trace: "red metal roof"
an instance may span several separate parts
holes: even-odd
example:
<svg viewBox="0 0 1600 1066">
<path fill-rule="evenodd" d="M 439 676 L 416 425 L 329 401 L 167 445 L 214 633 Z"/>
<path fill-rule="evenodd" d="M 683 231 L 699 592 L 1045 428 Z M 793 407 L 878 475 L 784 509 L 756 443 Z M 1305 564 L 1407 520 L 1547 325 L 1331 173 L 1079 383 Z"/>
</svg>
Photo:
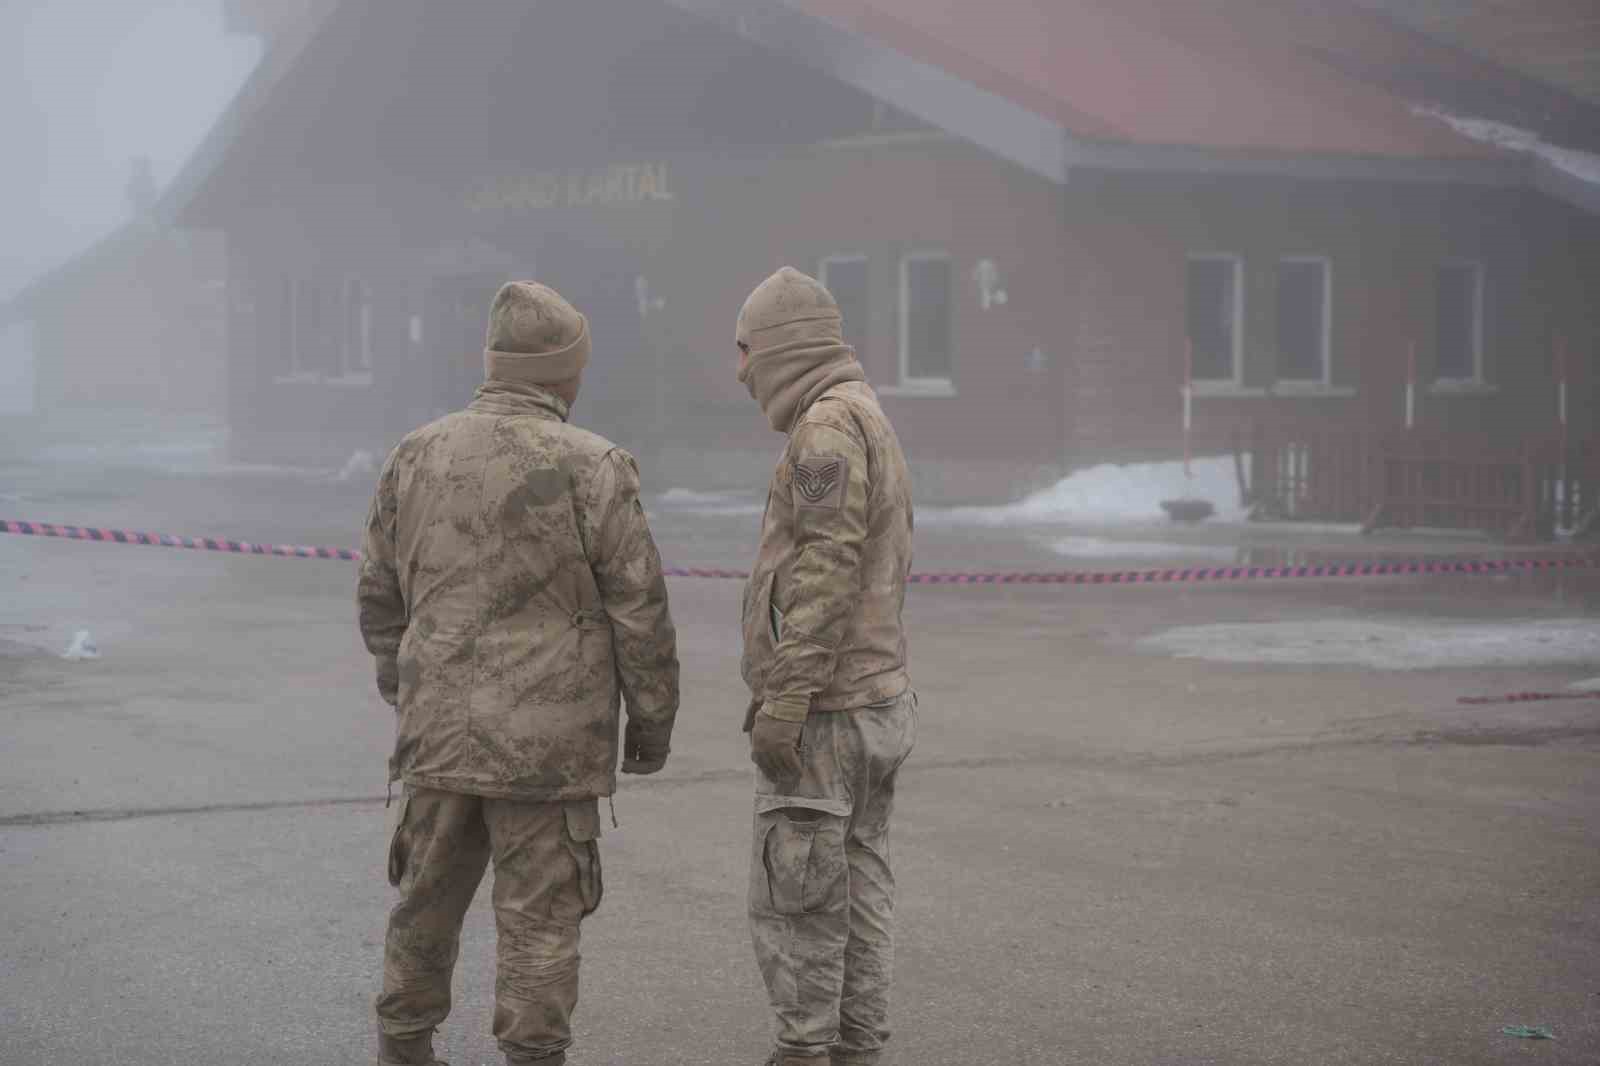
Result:
<svg viewBox="0 0 1600 1066">
<path fill-rule="evenodd" d="M 1471 60 L 1370 14 L 1322 0 L 1000 0 L 796 0 L 802 10 L 978 86 L 1056 122 L 1073 135 L 1090 140 L 1276 154 L 1309 154 L 1408 159 L 1493 159 L 1501 153 L 1409 111 L 1412 103 L 1344 71 L 1362 67 L 1453 66 L 1470 77 Z"/>
</svg>

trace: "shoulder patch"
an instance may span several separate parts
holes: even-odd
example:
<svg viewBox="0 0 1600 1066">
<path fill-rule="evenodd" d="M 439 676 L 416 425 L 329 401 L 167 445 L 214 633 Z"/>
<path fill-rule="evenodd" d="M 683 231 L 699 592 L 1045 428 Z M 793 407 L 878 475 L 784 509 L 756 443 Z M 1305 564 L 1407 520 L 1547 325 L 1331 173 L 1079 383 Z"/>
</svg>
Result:
<svg viewBox="0 0 1600 1066">
<path fill-rule="evenodd" d="M 803 456 L 795 461 L 793 470 L 794 504 L 797 508 L 806 507 L 837 510 L 843 507 L 849 472 L 849 459 L 837 456 Z"/>
</svg>

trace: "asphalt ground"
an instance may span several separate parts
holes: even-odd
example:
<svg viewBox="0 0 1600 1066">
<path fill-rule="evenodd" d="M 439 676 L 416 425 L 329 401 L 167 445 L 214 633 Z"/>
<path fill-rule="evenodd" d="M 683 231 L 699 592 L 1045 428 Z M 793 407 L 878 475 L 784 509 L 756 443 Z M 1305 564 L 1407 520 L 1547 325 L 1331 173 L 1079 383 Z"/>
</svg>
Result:
<svg viewBox="0 0 1600 1066">
<path fill-rule="evenodd" d="M 900 898 L 894 1045 L 900 1064 L 1597 1063 L 1600 1048 L 1600 699 L 1462 706 L 1458 696 L 1555 689 L 1600 673 L 1600 644 L 1588 660 L 1381 671 L 1355 665 L 1216 663 L 1153 652 L 1141 640 L 1177 626 L 1217 623 L 1592 623 L 1600 618 L 1600 577 L 1592 571 L 1530 577 L 1290 581 L 1209 586 L 913 588 L 906 607 L 921 714 L 917 749 L 903 772 L 894 835 Z M 370 1063 L 386 909 L 384 767 L 393 729 L 355 630 L 352 565 L 0 536 L 0 1063 Z M 743 918 L 752 775 L 738 722 L 746 699 L 737 674 L 737 581 L 671 581 L 686 687 L 671 761 L 658 777 L 624 780 L 602 847 L 608 896 L 586 928 L 575 1063 L 760 1063 L 771 1029 Z M 276 541 L 354 545 L 365 506 L 365 486 L 275 473 L 174 474 L 100 464 L 14 461 L 0 469 L 1 516 Z M 919 569 L 1141 568 L 1164 564 L 1148 543 L 1251 560 L 1501 554 L 1494 546 L 1452 538 L 1229 527 L 1092 534 L 1131 545 L 1082 562 L 1054 553 L 1060 530 L 976 526 L 933 516 L 919 528 Z M 489 1031 L 493 981 L 492 919 L 482 898 L 471 915 L 439 1054 L 456 1065 L 499 1062 Z M 653 499 L 654 528 L 671 565 L 742 566 L 759 520 L 748 501 L 681 507 Z M 102 658 L 74 663 L 58 656 L 77 629 L 93 632 Z M 1501 1028 L 1549 1025 L 1555 1041 L 1517 1040 Z"/>
</svg>

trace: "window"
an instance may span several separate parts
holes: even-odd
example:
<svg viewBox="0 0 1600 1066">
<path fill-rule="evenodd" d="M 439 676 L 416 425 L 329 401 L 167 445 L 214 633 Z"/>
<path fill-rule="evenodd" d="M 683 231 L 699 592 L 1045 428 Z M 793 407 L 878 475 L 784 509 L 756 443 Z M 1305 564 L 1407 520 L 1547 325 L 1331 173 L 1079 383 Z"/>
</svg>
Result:
<svg viewBox="0 0 1600 1066">
<path fill-rule="evenodd" d="M 869 322 L 868 283 L 868 261 L 865 256 L 855 255 L 828 256 L 820 264 L 819 279 L 835 298 L 841 312 L 844 342 L 853 347 L 864 365 Z"/>
<path fill-rule="evenodd" d="M 289 348 L 290 376 L 294 378 L 315 377 L 319 371 L 316 358 L 317 334 L 320 316 L 320 304 L 315 286 L 309 281 L 297 279 L 290 282 L 290 327 Z"/>
<path fill-rule="evenodd" d="M 952 378 L 953 354 L 951 318 L 952 270 L 948 255 L 924 253 L 908 256 L 901 260 L 900 293 L 900 367 L 902 384 L 949 387 Z"/>
<path fill-rule="evenodd" d="M 1239 382 L 1243 312 L 1242 263 L 1236 255 L 1190 255 L 1187 266 L 1186 313 L 1187 336 L 1193 347 L 1192 377 L 1198 381 Z"/>
<path fill-rule="evenodd" d="M 372 369 L 372 306 L 370 290 L 360 279 L 350 279 L 346 282 L 344 306 L 344 332 L 342 340 L 342 372 L 346 378 L 369 374 Z"/>
<path fill-rule="evenodd" d="M 1329 308 L 1331 292 L 1331 272 L 1328 260 L 1314 257 L 1290 257 L 1279 260 L 1277 284 L 1277 376 L 1280 381 L 1327 385 L 1329 381 Z"/>
<path fill-rule="evenodd" d="M 1437 266 L 1435 273 L 1435 377 L 1441 381 L 1482 383 L 1484 271 L 1480 263 L 1447 263 Z"/>
</svg>

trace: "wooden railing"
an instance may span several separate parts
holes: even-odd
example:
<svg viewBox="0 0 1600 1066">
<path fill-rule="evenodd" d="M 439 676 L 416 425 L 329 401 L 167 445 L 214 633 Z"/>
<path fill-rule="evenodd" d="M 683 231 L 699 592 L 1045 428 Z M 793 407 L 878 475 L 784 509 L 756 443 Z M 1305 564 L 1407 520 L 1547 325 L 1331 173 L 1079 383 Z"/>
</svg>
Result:
<svg viewBox="0 0 1600 1066">
<path fill-rule="evenodd" d="M 1600 439 L 1569 443 L 1564 456 L 1556 439 L 1536 439 L 1515 444 L 1418 432 L 1381 433 L 1258 422 L 1236 439 L 1236 449 L 1248 455 L 1246 493 L 1256 517 L 1306 521 L 1361 522 L 1363 529 L 1424 527 L 1478 530 L 1508 539 L 1548 539 L 1557 529 L 1586 535 L 1600 532 Z"/>
</svg>

